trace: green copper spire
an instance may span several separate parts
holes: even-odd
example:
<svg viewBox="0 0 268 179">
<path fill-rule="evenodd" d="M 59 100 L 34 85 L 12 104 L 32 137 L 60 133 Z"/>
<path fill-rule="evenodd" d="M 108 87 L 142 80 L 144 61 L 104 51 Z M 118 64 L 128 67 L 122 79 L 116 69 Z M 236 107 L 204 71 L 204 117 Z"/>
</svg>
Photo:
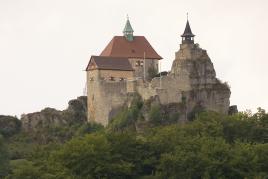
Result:
<svg viewBox="0 0 268 179">
<path fill-rule="evenodd" d="M 127 15 L 127 20 L 124 28 L 123 33 L 125 37 L 128 41 L 133 41 L 133 34 L 134 30 L 133 30 L 129 20 L 129 18 Z"/>
</svg>

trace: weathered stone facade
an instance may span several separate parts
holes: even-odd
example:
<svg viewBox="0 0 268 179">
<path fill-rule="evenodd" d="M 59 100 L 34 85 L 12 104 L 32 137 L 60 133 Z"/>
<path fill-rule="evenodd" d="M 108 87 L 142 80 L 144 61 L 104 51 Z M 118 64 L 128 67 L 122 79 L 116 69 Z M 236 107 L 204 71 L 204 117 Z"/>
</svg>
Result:
<svg viewBox="0 0 268 179">
<path fill-rule="evenodd" d="M 150 68 L 155 70 L 156 73 L 158 73 L 158 60 L 152 59 L 147 59 L 147 57 L 144 61 L 144 59 L 134 58 L 130 58 L 129 60 L 131 64 L 133 69 L 134 69 L 134 77 L 138 77 L 148 79 L 149 75 L 150 76 L 149 72 Z"/>
<path fill-rule="evenodd" d="M 88 120 L 100 123 L 106 126 L 111 118 L 119 111 L 128 104 L 129 99 L 128 98 L 129 94 L 135 92 L 141 96 L 143 100 L 156 99 L 163 105 L 167 105 L 173 103 L 185 103 L 186 107 L 185 115 L 181 115 L 181 120 L 187 120 L 187 114 L 190 114 L 196 107 L 200 106 L 206 110 L 210 110 L 226 114 L 228 113 L 229 104 L 229 100 L 231 92 L 227 84 L 222 82 L 216 78 L 216 73 L 213 65 L 206 51 L 199 47 L 199 45 L 194 43 L 193 38 L 194 36 L 191 32 L 190 27 L 187 27 L 183 35 L 183 40 L 179 50 L 175 55 L 175 59 L 170 72 L 166 76 L 156 77 L 149 81 L 142 78 L 136 78 L 119 81 L 114 81 L 101 79 L 97 80 L 89 80 L 92 76 L 92 72 L 88 70 L 88 80 L 87 84 L 88 90 Z M 142 76 L 144 69 L 135 66 L 137 59 L 130 59 L 130 62 L 134 70 L 134 77 Z M 148 68 L 152 66 L 158 70 L 158 61 L 154 59 L 145 63 L 146 71 L 148 72 Z"/>
<path fill-rule="evenodd" d="M 48 128 L 60 126 L 66 126 L 69 124 L 85 123 L 87 120 L 87 97 L 85 96 L 81 96 L 76 99 L 70 100 L 68 103 L 68 108 L 62 111 L 57 110 L 52 108 L 46 108 L 39 112 L 30 113 L 28 114 L 24 114 L 21 116 L 22 130 L 27 132 L 38 131 L 39 131 L 45 128 Z"/>
<path fill-rule="evenodd" d="M 111 80 L 116 81 L 128 79 L 132 79 L 133 77 L 133 71 L 122 71 L 116 70 L 118 71 L 112 70 L 93 70 L 89 71 L 88 75 L 87 75 L 89 79 L 87 79 L 92 81 L 95 80 Z"/>
</svg>

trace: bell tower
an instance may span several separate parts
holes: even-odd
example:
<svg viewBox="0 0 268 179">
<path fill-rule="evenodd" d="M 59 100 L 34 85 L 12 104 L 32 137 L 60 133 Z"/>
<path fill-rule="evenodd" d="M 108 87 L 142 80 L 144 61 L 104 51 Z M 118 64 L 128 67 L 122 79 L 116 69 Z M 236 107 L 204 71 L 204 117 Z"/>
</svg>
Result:
<svg viewBox="0 0 268 179">
<path fill-rule="evenodd" d="M 194 44 L 194 39 L 195 35 L 192 33 L 189 22 L 188 17 L 188 12 L 187 14 L 187 21 L 186 26 L 184 32 L 181 36 L 182 38 L 182 44 Z"/>
</svg>

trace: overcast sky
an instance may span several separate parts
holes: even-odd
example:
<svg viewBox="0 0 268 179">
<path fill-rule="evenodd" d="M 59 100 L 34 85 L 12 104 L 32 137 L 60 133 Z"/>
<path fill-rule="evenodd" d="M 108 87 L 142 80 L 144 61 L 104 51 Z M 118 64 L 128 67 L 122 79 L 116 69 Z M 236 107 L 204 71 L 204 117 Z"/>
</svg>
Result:
<svg viewBox="0 0 268 179">
<path fill-rule="evenodd" d="M 91 55 L 99 55 L 114 35 L 121 35 L 128 13 L 135 35 L 144 35 L 149 41 L 157 52 L 164 58 L 161 63 L 164 70 L 169 70 L 175 57 L 174 53 L 179 49 L 180 37 L 185 27 L 186 19 L 186 13 L 189 12 L 190 24 L 193 32 L 196 36 L 195 40 L 203 48 L 207 50 L 216 70 L 218 78 L 229 83 L 231 87 L 231 104 L 236 104 L 240 110 L 250 109 L 255 110 L 258 106 L 268 110 L 268 44 L 268 0 L 262 0 L 148 0 L 20 0 L 0 0 L 0 114 L 18 115 L 38 111 L 46 107 L 53 107 L 61 110 L 67 107 L 67 102 L 71 99 L 81 95 L 86 82 L 86 75 L 84 71 Z"/>
</svg>

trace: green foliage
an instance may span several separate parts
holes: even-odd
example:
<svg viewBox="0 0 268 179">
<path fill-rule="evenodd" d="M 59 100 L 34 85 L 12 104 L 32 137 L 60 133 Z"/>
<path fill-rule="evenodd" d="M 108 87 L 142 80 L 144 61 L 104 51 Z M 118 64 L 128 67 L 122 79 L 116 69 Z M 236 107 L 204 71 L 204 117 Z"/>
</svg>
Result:
<svg viewBox="0 0 268 179">
<path fill-rule="evenodd" d="M 152 123 L 157 125 L 160 124 L 161 124 L 162 120 L 162 116 L 161 109 L 159 105 L 152 105 L 151 107 L 148 116 L 149 114 L 149 119 Z"/>
<path fill-rule="evenodd" d="M 192 121 L 201 113 L 205 111 L 203 106 L 201 104 L 197 104 L 188 115 L 189 116 L 187 116 L 190 121 Z"/>
<path fill-rule="evenodd" d="M 141 111 L 143 104 L 141 97 L 138 95 L 134 95 L 133 99 L 129 108 L 125 108 L 114 117 L 112 118 L 110 123 L 108 124 L 110 125 L 107 127 L 113 131 L 134 130 L 134 131 L 136 130 L 135 126 L 135 122 L 139 120 L 143 120 L 143 117 Z"/>
<path fill-rule="evenodd" d="M 88 122 L 90 123 L 86 123 L 80 126 L 75 132 L 75 136 L 83 136 L 87 134 L 96 132 L 104 130 L 104 127 L 100 124 L 99 124 L 92 122 Z"/>
<path fill-rule="evenodd" d="M 11 165 L 13 169 L 11 174 L 5 178 L 10 179 L 15 179 L 19 178 L 24 179 L 32 179 L 41 178 L 41 174 L 38 169 L 38 168 L 33 165 L 33 162 L 32 162 L 25 160 L 15 160 L 17 161 L 12 161 L 12 163 Z"/>
<path fill-rule="evenodd" d="M 85 96 L 81 96 L 76 99 L 70 100 L 68 103 L 69 105 L 67 110 L 63 111 L 62 117 L 71 124 L 76 124 L 80 123 L 81 124 L 86 122 L 87 120 L 87 97 Z"/>
<path fill-rule="evenodd" d="M 0 115 L 0 134 L 1 134 L 5 137 L 9 137 L 19 132 L 20 131 L 21 123 L 16 117 L 8 116 L 6 116 Z"/>
<path fill-rule="evenodd" d="M 19 160 L 15 160 L 11 161 L 12 172 L 5 178 L 8 179 L 56 179 L 73 179 L 75 178 L 71 176 L 71 174 L 66 172 L 63 168 L 55 164 L 50 163 L 50 161 L 44 161 L 41 163 L 30 161 L 25 159 L 21 159 Z"/>
<path fill-rule="evenodd" d="M 155 76 L 156 78 L 157 73 L 158 73 L 157 69 L 153 67 L 149 67 L 148 70 L 148 77 L 149 81 L 153 79 Z"/>
<path fill-rule="evenodd" d="M 4 177 L 7 173 L 9 168 L 8 163 L 9 165 L 8 154 L 7 149 L 4 143 L 4 140 L 1 134 L 0 135 L 0 178 Z"/>
<path fill-rule="evenodd" d="M 224 129 L 224 133 L 225 137 L 229 142 L 233 142 L 238 139 L 244 142 L 253 143 L 259 142 L 260 143 L 267 143 L 268 141 L 268 114 L 263 110 L 259 108 L 258 112 L 256 114 L 252 115 L 248 113 L 239 113 L 236 115 L 228 117 L 226 120 L 222 121 Z"/>
<path fill-rule="evenodd" d="M 33 149 L 37 145 L 34 141 L 33 138 L 25 133 L 19 133 L 8 140 L 8 149 L 11 161 L 12 160 L 28 158 L 30 155 Z"/>
<path fill-rule="evenodd" d="M 133 110 L 125 108 L 114 117 L 112 118 L 108 128 L 112 130 L 113 131 L 120 131 L 134 129 L 135 122 L 133 118 L 132 117 L 133 113 L 132 115 Z"/>
<path fill-rule="evenodd" d="M 225 140 L 221 139 L 212 139 L 208 137 L 203 137 L 196 139 L 190 139 L 183 142 L 183 145 L 178 145 L 176 149 L 171 153 L 163 154 L 160 161 L 159 170 L 159 175 L 164 178 L 240 178 L 242 179 L 246 177 L 254 178 L 260 176 L 260 172 L 261 174 L 267 176 L 268 174 L 264 171 L 267 169 L 257 167 L 255 166 L 259 166 L 266 165 L 264 161 L 260 161 L 256 162 L 255 158 L 258 153 L 255 148 L 263 144 L 256 146 L 242 143 L 238 143 L 234 145 L 227 144 Z"/>
<path fill-rule="evenodd" d="M 180 113 L 178 112 L 174 112 L 176 113 L 169 114 L 165 120 L 166 122 L 170 124 L 174 124 L 174 123 L 178 122 L 179 116 L 180 118 Z"/>
<path fill-rule="evenodd" d="M 123 178 L 128 176 L 131 170 L 132 164 L 126 161 L 116 160 L 116 156 L 111 156 L 110 145 L 111 145 L 107 139 L 102 133 L 98 135 L 94 134 L 93 135 L 89 135 L 82 139 L 73 140 L 66 144 L 66 146 L 54 154 L 55 161 L 58 162 L 65 167 L 70 170 L 73 175 L 78 177 L 85 178 L 112 178 L 115 176 Z"/>
<path fill-rule="evenodd" d="M 151 122 L 155 123 L 155 127 L 150 128 L 139 133 L 132 129 L 135 121 L 142 120 L 141 111 L 144 105 L 137 99 L 112 122 L 114 126 L 110 126 L 106 129 L 96 124 L 89 123 L 84 125 L 71 126 L 69 130 L 62 128 L 53 129 L 50 135 L 57 136 L 64 135 L 65 131 L 70 136 L 63 141 L 56 140 L 52 140 L 48 143 L 41 144 L 35 144 L 35 140 L 25 134 L 15 135 L 9 138 L 9 148 L 14 148 L 9 152 L 13 153 L 16 147 L 20 149 L 27 148 L 24 154 L 16 155 L 22 159 L 11 160 L 10 169 L 7 179 L 20 178 L 63 179 L 106 178 L 141 178 L 145 179 L 156 178 L 168 178 L 172 179 L 183 178 L 234 178 L 238 179 L 251 178 L 268 178 L 268 145 L 267 141 L 268 115 L 264 110 L 260 109 L 256 114 L 246 113 L 240 113 L 230 116 L 223 115 L 213 112 L 202 112 L 197 114 L 192 122 L 187 122 L 182 124 L 178 123 L 171 125 L 161 125 L 164 118 L 170 116 L 162 113 L 160 107 L 156 105 L 151 105 L 148 116 Z M 0 139 L 0 172 L 2 162 L 7 166 L 7 151 L 3 144 L 3 140 Z M 5 172 L 3 176 L 7 174 L 8 168 L 4 168 Z M 116 128 L 119 130 L 111 130 L 112 127 Z"/>
</svg>

